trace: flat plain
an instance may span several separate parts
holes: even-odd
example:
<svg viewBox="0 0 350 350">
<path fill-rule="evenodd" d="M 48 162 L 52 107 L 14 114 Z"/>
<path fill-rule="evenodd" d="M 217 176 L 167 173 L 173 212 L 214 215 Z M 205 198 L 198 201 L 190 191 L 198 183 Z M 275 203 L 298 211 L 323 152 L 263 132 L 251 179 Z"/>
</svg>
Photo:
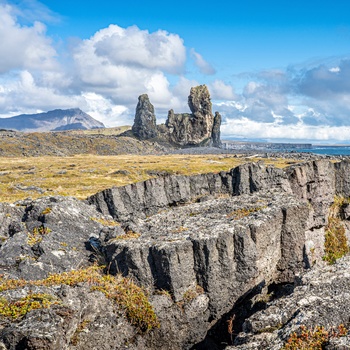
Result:
<svg viewBox="0 0 350 350">
<path fill-rule="evenodd" d="M 115 186 L 120 186 L 145 180 L 159 175 L 170 174 L 186 175 L 215 172 L 226 171 L 243 163 L 262 161 L 266 164 L 270 164 L 282 168 L 298 161 L 292 159 L 270 158 L 247 157 L 243 155 L 224 154 L 214 155 L 119 155 L 112 156 L 90 155 L 84 154 L 64 157 L 50 156 L 28 157 L 0 157 L 0 202 L 13 202 L 30 197 L 34 199 L 43 196 L 57 195 L 72 196 L 83 199 L 101 190 Z"/>
</svg>

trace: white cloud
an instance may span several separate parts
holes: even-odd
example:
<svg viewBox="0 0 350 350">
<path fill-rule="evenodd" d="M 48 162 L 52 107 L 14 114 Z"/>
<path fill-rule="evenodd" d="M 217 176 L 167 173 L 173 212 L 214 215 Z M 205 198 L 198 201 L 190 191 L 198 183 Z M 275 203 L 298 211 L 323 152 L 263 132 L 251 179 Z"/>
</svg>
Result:
<svg viewBox="0 0 350 350">
<path fill-rule="evenodd" d="M 293 125 L 284 125 L 277 123 L 265 123 L 259 122 L 245 118 L 239 119 L 228 119 L 221 129 L 223 138 L 230 136 L 231 137 L 254 139 L 261 139 L 274 140 L 278 139 L 298 142 L 307 140 L 318 141 L 349 141 L 350 126 L 330 126 L 324 125 L 318 126 L 306 125 L 302 123 L 298 123 Z"/>
<path fill-rule="evenodd" d="M 84 100 L 79 96 L 75 95 L 71 96 L 67 94 L 60 94 L 52 88 L 38 85 L 34 77 L 30 72 L 25 70 L 26 71 L 20 71 L 16 77 L 12 76 L 10 80 L 6 80 L 1 83 L 2 88 L 0 88 L 0 107 L 2 111 L 2 116 L 6 116 L 10 113 L 14 114 L 27 113 L 34 113 L 38 111 L 46 111 L 50 109 L 61 108 L 68 108 L 77 107 L 83 104 Z"/>
<path fill-rule="evenodd" d="M 203 57 L 192 48 L 190 51 L 191 56 L 194 61 L 195 64 L 199 69 L 202 74 L 208 75 L 212 75 L 216 73 L 216 71 L 212 66 L 212 65 L 205 60 L 204 59 Z"/>
<path fill-rule="evenodd" d="M 209 89 L 211 94 L 211 98 L 215 99 L 224 100 L 233 100 L 237 98 L 237 97 L 234 92 L 233 87 L 230 85 L 225 84 L 222 80 L 215 80 L 215 81 L 209 84 Z"/>
<path fill-rule="evenodd" d="M 329 69 L 330 72 L 335 73 L 339 73 L 340 71 L 340 67 L 333 67 Z"/>
<path fill-rule="evenodd" d="M 148 93 L 155 103 L 162 105 L 170 101 L 173 97 L 169 89 L 169 82 L 163 71 L 174 72 L 182 70 L 185 62 L 186 52 L 182 40 L 179 36 L 162 31 L 151 33 L 132 27 L 126 29 L 111 24 L 108 28 L 102 29 L 93 35 L 90 39 L 84 40 L 75 49 L 73 55 L 77 77 L 80 81 L 81 91 L 93 91 L 111 99 L 114 103 L 130 105 L 137 101 L 137 97 L 143 93 Z"/>
<path fill-rule="evenodd" d="M 46 29 L 45 25 L 39 22 L 34 22 L 33 26 L 22 26 L 17 22 L 17 18 L 14 14 L 14 9 L 9 4 L 0 4 L 0 36 L 1 40 L 0 49 L 0 73 L 8 72 L 13 69 L 34 69 L 47 70 L 54 69 L 56 65 L 55 59 L 56 53 L 55 49 L 51 46 L 51 41 L 46 35 Z"/>
<path fill-rule="evenodd" d="M 102 96 L 94 93 L 85 93 L 81 96 L 85 99 L 86 106 L 83 110 L 94 118 L 104 123 L 107 127 L 120 125 L 129 125 L 133 122 L 133 118 L 129 118 L 129 110 L 124 106 L 120 105 L 116 105 Z"/>
<path fill-rule="evenodd" d="M 125 29 L 115 25 L 111 25 L 107 28 L 103 29 L 98 32 L 90 39 L 93 43 L 95 52 L 97 56 L 109 61 L 114 66 L 125 65 L 131 67 L 151 69 L 158 69 L 173 73 L 177 73 L 182 72 L 186 58 L 186 52 L 182 39 L 177 35 L 161 30 L 150 34 L 147 30 L 141 30 L 135 26 L 129 27 Z"/>
</svg>

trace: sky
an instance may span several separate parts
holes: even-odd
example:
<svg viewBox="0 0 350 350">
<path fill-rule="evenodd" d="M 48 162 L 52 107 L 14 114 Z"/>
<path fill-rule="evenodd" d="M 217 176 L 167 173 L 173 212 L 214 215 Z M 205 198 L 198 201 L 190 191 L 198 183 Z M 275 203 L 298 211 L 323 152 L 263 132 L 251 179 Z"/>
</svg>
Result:
<svg viewBox="0 0 350 350">
<path fill-rule="evenodd" d="M 302 0 L 240 0 L 207 2 L 194 0 L 170 2 L 149 0 L 109 1 L 76 0 L 72 1 L 0 0 L 0 118 L 26 113 L 35 113 L 60 108 L 80 108 L 109 127 L 133 124 L 138 95 L 147 93 L 156 111 L 157 123 L 165 122 L 169 108 L 177 113 L 188 112 L 187 97 L 192 86 L 206 84 L 210 91 L 214 111 L 219 111 L 223 119 L 221 130 L 223 139 L 329 143 L 350 143 L 350 2 L 342 0 L 324 1 Z"/>
</svg>

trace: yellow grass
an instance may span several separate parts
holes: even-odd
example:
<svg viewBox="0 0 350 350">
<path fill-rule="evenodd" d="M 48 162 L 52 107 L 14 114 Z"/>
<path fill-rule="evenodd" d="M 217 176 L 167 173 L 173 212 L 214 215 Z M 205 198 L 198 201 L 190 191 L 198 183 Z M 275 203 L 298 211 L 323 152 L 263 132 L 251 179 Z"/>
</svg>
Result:
<svg viewBox="0 0 350 350">
<path fill-rule="evenodd" d="M 262 160 L 258 158 L 247 158 L 231 155 L 157 155 L 153 156 L 127 155 L 109 156 L 87 155 L 75 155 L 77 156 L 63 157 L 46 156 L 38 157 L 0 157 L 0 202 L 12 202 L 29 197 L 34 198 L 51 195 L 69 195 L 82 199 L 99 191 L 114 186 L 120 186 L 152 178 L 148 171 L 165 171 L 171 174 L 182 174 L 186 175 L 213 172 L 226 171 L 243 163 Z M 273 164 L 278 167 L 284 167 L 294 161 L 285 159 L 265 159 L 265 164 Z M 22 190 L 29 186 L 36 186 L 46 192 L 40 193 L 34 190 Z"/>
<path fill-rule="evenodd" d="M 118 126 L 120 127 L 102 128 L 98 129 L 78 130 L 72 130 L 68 131 L 68 133 L 73 134 L 95 135 L 119 135 L 124 132 L 130 130 L 131 130 L 131 126 Z"/>
</svg>

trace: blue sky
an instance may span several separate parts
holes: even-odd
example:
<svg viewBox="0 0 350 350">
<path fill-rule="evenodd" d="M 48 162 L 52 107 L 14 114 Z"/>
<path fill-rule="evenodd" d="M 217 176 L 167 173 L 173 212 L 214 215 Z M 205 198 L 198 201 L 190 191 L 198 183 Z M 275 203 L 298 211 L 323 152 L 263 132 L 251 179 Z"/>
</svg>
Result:
<svg viewBox="0 0 350 350">
<path fill-rule="evenodd" d="M 59 108 L 79 107 L 109 126 L 132 124 L 138 94 L 148 93 L 156 109 L 158 122 L 163 122 L 170 107 L 177 112 L 188 112 L 187 98 L 191 85 L 207 84 L 211 93 L 214 110 L 218 110 L 223 116 L 222 134 L 225 138 L 278 140 L 350 143 L 350 2 L 336 0 L 332 1 L 221 1 L 210 2 L 181 0 L 171 3 L 160 1 L 69 1 L 0 0 L 0 118 L 23 113 L 30 113 Z"/>
</svg>

